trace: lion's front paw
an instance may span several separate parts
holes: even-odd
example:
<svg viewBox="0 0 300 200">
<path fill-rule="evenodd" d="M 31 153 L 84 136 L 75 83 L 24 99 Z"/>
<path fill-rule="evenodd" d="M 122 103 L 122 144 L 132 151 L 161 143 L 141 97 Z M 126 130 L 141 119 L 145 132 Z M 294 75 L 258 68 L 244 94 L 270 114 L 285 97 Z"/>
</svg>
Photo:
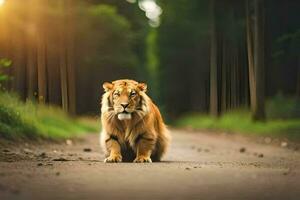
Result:
<svg viewBox="0 0 300 200">
<path fill-rule="evenodd" d="M 138 163 L 152 163 L 152 161 L 150 157 L 142 156 L 138 156 L 138 158 L 137 156 L 133 162 Z"/>
<path fill-rule="evenodd" d="M 104 162 L 107 163 L 115 163 L 122 162 L 122 156 L 120 155 L 110 155 L 109 157 L 105 158 Z"/>
</svg>

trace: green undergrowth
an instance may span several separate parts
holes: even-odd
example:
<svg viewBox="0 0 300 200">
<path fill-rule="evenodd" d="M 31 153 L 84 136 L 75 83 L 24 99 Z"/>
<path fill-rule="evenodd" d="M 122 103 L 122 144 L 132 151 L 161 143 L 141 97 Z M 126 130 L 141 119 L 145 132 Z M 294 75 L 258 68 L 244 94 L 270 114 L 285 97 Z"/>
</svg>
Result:
<svg viewBox="0 0 300 200">
<path fill-rule="evenodd" d="M 187 127 L 197 129 L 202 129 L 215 130 L 229 132 L 246 134 L 257 135 L 265 135 L 278 137 L 286 137 L 292 139 L 300 140 L 300 118 L 280 119 L 279 118 L 266 120 L 265 122 L 253 122 L 251 119 L 251 115 L 249 111 L 243 110 L 236 110 L 224 114 L 218 118 L 214 118 L 207 115 L 199 114 L 195 113 L 186 115 L 180 118 L 176 121 L 174 125 L 178 127 Z"/>
<path fill-rule="evenodd" d="M 26 138 L 32 139 L 37 138 L 62 139 L 66 138 L 75 137 L 88 133 L 94 132 L 98 131 L 99 127 L 99 123 L 94 119 L 82 118 L 73 118 L 69 116 L 59 108 L 51 106 L 43 105 L 38 104 L 31 101 L 24 102 L 20 101 L 16 95 L 5 92 L 0 92 L 0 137 L 9 139 Z"/>
</svg>

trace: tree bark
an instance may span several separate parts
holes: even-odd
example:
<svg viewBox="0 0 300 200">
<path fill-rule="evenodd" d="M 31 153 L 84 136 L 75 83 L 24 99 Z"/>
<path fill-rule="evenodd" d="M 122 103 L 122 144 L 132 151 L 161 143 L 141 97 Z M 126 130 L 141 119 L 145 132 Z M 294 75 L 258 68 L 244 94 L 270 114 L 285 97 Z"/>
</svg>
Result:
<svg viewBox="0 0 300 200">
<path fill-rule="evenodd" d="M 66 57 L 67 63 L 67 70 L 68 90 L 68 101 L 69 107 L 68 109 L 70 114 L 75 115 L 76 113 L 76 94 L 75 69 L 75 65 L 74 58 L 75 60 L 74 51 L 74 31 L 73 26 L 74 28 L 73 13 L 72 0 L 67 0 L 66 3 L 66 7 L 67 19 L 66 23 L 67 31 L 68 34 L 66 38 L 66 46 L 67 50 L 66 53 L 67 59 Z"/>
<path fill-rule="evenodd" d="M 34 41 L 33 41 L 29 38 L 28 37 L 27 46 L 27 65 L 26 63 L 27 71 L 27 98 L 31 99 L 35 99 L 35 98 L 37 95 L 37 68 L 36 51 L 36 47 Z"/>
<path fill-rule="evenodd" d="M 227 68 L 226 64 L 227 65 L 226 61 L 227 61 L 226 47 L 226 42 L 227 41 L 223 40 L 222 51 L 222 70 L 221 68 L 222 74 L 222 102 L 221 104 L 222 112 L 225 112 L 227 109 Z"/>
<path fill-rule="evenodd" d="M 46 59 L 46 45 L 44 35 L 41 33 L 40 33 L 37 40 L 37 63 L 38 82 L 38 97 L 39 103 L 44 103 L 46 102 L 47 94 L 47 78 Z"/>
<path fill-rule="evenodd" d="M 254 109 L 256 106 L 256 86 L 255 79 L 254 68 L 253 41 L 254 36 L 253 35 L 253 24 L 251 10 L 251 0 L 246 0 L 246 29 L 247 35 L 246 33 L 247 39 L 247 46 L 248 66 L 249 83 L 250 93 L 250 106 L 252 113 L 254 113 Z"/>
<path fill-rule="evenodd" d="M 59 2 L 60 11 L 61 17 L 61 22 L 59 30 L 60 32 L 60 43 L 59 60 L 60 74 L 61 90 L 62 102 L 62 106 L 63 110 L 68 111 L 69 109 L 68 90 L 68 77 L 67 72 L 68 74 L 67 63 L 67 58 L 66 39 L 66 29 L 65 24 L 66 26 L 66 21 L 65 12 L 64 12 L 66 4 L 65 0 Z"/>
<path fill-rule="evenodd" d="M 254 108 L 253 119 L 256 120 L 261 120 L 259 121 L 265 120 L 265 96 L 264 71 L 264 18 L 264 0 L 256 0 L 254 1 L 255 5 L 255 13 L 254 34 L 254 66 L 256 93 L 256 105 Z"/>
<path fill-rule="evenodd" d="M 210 64 L 210 114 L 215 117 L 219 116 L 218 115 L 218 94 L 217 65 L 217 37 L 216 28 L 215 9 L 215 1 L 213 0 L 211 2 L 211 45 Z"/>
<path fill-rule="evenodd" d="M 47 87 L 48 89 L 47 82 L 47 58 L 46 33 L 45 28 L 46 26 L 45 21 L 44 4 L 36 0 L 34 2 L 38 5 L 37 10 L 37 74 L 38 78 L 37 82 L 38 88 L 38 99 L 39 103 L 46 103 L 47 97 Z M 45 3 L 45 1 L 42 2 Z"/>
<path fill-rule="evenodd" d="M 60 77 L 61 87 L 62 105 L 63 110 L 68 111 L 68 90 L 67 77 L 67 73 L 66 56 L 66 51 L 64 43 L 64 37 L 62 32 L 61 34 L 61 46 L 59 55 Z"/>
<path fill-rule="evenodd" d="M 29 26 L 33 28 L 34 30 L 27 30 L 26 36 L 27 34 L 27 51 L 26 49 L 27 55 L 27 61 L 26 66 L 27 72 L 26 77 L 27 75 L 27 98 L 31 99 L 35 99 L 37 96 L 38 87 L 37 82 L 37 56 L 36 58 L 37 53 L 36 38 L 36 33 L 35 31 L 36 25 L 33 13 L 28 10 L 27 13 Z M 34 0 L 30 0 L 27 2 L 29 7 L 33 8 L 35 3 Z"/>
<path fill-rule="evenodd" d="M 25 65 L 26 67 L 25 54 L 25 44 L 23 35 L 19 29 L 19 27 L 14 27 L 14 32 L 12 35 L 12 39 L 13 43 L 12 48 L 13 49 L 12 54 L 12 58 L 13 62 L 12 67 L 13 76 L 12 89 L 16 92 L 18 93 L 22 100 L 25 100 L 26 96 L 26 83 L 25 85 L 26 81 L 24 74 L 26 74 L 26 70 Z"/>
<path fill-rule="evenodd" d="M 296 96 L 299 100 L 300 98 L 300 56 L 298 56 L 298 68 L 297 77 L 297 81 Z"/>
</svg>

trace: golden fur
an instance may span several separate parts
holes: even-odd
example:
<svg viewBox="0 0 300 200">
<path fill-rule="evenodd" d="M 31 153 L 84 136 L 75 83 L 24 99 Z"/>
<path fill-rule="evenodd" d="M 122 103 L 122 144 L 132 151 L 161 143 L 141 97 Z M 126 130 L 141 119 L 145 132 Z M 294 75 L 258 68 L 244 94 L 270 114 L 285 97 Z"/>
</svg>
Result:
<svg viewBox="0 0 300 200">
<path fill-rule="evenodd" d="M 102 124 L 101 141 L 101 145 L 106 154 L 106 158 L 103 162 L 120 162 L 124 161 L 145 162 L 159 161 L 165 153 L 170 141 L 170 136 L 161 116 L 159 109 L 146 94 L 147 86 L 143 83 L 139 83 L 135 81 L 126 79 L 122 80 L 118 80 L 111 83 L 104 83 L 103 86 L 105 92 L 102 97 L 101 118 Z"/>
</svg>

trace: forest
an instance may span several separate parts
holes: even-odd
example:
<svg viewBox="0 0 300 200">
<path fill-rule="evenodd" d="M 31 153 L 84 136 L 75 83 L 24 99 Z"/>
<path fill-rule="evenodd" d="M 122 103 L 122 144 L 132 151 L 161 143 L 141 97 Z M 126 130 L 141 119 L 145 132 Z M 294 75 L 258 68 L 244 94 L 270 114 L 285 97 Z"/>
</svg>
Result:
<svg viewBox="0 0 300 200">
<path fill-rule="evenodd" d="M 75 200 L 122 199 L 161 200 L 171 199 L 238 200 L 299 200 L 300 193 L 300 0 L 0 0 L 0 200 L 49 200 L 66 199 Z M 138 82 L 121 80 L 122 88 L 114 81 L 119 79 L 132 79 Z"/>
<path fill-rule="evenodd" d="M 165 118 L 170 125 L 194 128 L 210 128 L 236 132 L 290 133 L 294 136 L 299 134 L 300 126 L 300 18 L 299 14 L 300 2 L 296 0 L 287 1 L 279 0 L 178 0 L 171 1 L 159 0 L 5 0 L 0 0 L 0 80 L 2 93 L 15 93 L 21 101 L 42 105 L 60 107 L 71 116 L 99 116 L 103 82 L 124 78 L 134 79 L 148 84 L 148 94 L 159 106 Z M 3 102 L 3 108 L 7 102 L 2 94 Z M 5 124 L 4 113 L 0 122 Z M 0 131 L 7 130 L 2 127 Z"/>
</svg>

